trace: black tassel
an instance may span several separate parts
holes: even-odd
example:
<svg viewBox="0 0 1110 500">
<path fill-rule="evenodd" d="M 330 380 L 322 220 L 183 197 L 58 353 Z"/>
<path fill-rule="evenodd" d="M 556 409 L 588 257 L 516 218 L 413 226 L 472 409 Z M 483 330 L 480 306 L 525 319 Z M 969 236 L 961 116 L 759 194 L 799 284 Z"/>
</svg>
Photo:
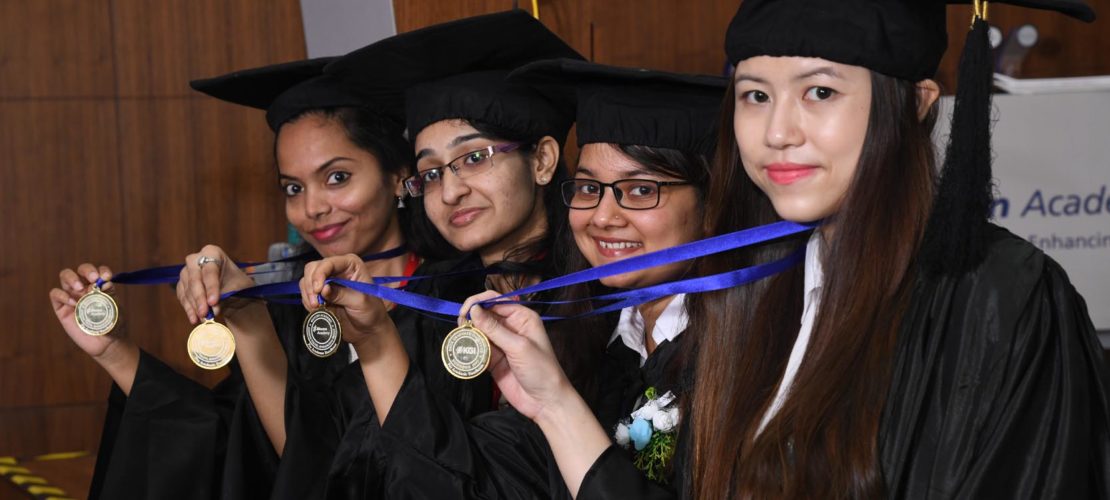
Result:
<svg viewBox="0 0 1110 500">
<path fill-rule="evenodd" d="M 972 270 L 982 262 L 986 251 L 987 225 L 993 193 L 991 137 L 992 89 L 993 77 L 987 21 L 976 18 L 967 39 L 959 65 L 956 96 L 951 122 L 951 128 L 932 212 L 927 228 L 920 255 L 926 271 L 935 275 L 963 273 Z"/>
</svg>

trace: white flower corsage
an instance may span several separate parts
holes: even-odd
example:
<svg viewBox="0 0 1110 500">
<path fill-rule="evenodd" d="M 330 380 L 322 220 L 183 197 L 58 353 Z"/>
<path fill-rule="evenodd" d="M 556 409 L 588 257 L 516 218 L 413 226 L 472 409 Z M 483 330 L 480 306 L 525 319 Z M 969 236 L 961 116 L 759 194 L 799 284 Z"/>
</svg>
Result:
<svg viewBox="0 0 1110 500">
<path fill-rule="evenodd" d="M 618 423 L 614 432 L 614 439 L 620 446 L 628 448 L 630 443 L 634 451 L 634 464 L 647 475 L 649 479 L 665 484 L 667 467 L 674 453 L 675 443 L 675 432 L 680 420 L 679 409 L 675 403 L 675 397 L 670 391 L 658 397 L 655 387 L 649 387 L 645 392 L 646 402 L 627 418 Z"/>
</svg>

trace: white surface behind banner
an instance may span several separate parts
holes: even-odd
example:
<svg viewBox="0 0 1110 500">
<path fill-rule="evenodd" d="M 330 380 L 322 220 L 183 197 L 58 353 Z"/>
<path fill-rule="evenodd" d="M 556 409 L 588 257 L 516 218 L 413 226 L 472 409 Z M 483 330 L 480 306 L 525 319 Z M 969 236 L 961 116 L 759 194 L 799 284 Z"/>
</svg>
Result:
<svg viewBox="0 0 1110 500">
<path fill-rule="evenodd" d="M 996 201 L 992 209 L 995 222 L 1036 245 L 1062 265 L 1075 286 L 1085 298 L 1095 327 L 1101 330 L 1110 330 L 1110 160 L 1110 92 L 1039 95 L 995 95 L 994 167 Z M 948 118 L 952 102 L 950 98 L 942 102 L 942 119 L 938 126 L 938 144 L 942 144 L 948 133 Z"/>
<path fill-rule="evenodd" d="M 396 34 L 395 23 L 392 0 L 300 0 L 308 58 L 341 55 L 368 44 Z"/>
</svg>

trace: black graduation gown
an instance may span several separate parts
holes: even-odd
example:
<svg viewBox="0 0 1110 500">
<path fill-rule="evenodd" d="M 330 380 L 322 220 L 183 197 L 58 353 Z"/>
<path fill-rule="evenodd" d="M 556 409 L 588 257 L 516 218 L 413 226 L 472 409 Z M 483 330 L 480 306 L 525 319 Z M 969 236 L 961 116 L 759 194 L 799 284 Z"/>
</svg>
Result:
<svg viewBox="0 0 1110 500">
<path fill-rule="evenodd" d="M 878 437 L 881 468 L 890 498 L 1110 498 L 1110 411 L 1107 376 L 1102 351 L 1084 303 L 1058 264 L 1027 242 L 1002 229 L 994 227 L 987 260 L 974 272 L 954 278 L 922 278 L 917 281 L 896 345 L 893 378 Z M 621 455 L 606 453 L 594 464 L 581 490 L 640 492 L 625 497 L 668 498 L 657 489 L 653 490 Z"/>
<path fill-rule="evenodd" d="M 129 398 L 113 385 L 89 498 L 134 498 L 165 499 L 222 498 L 226 499 L 259 498 L 304 498 L 299 492 L 312 491 L 322 481 L 316 448 L 299 445 L 324 432 L 303 424 L 324 422 L 336 415 L 329 406 L 312 407 L 313 398 L 301 398 L 296 391 L 307 388 L 310 394 L 326 393 L 330 387 L 349 384 L 348 346 L 344 343 L 334 357 L 318 359 L 304 348 L 300 332 L 306 313 L 300 305 L 268 304 L 269 312 L 289 363 L 289 379 L 293 397 L 286 399 L 287 444 L 281 460 L 275 453 L 255 411 L 236 361 L 232 362 L 230 376 L 211 390 L 176 372 L 144 352 Z M 431 346 L 424 345 L 447 330 L 432 326 L 417 313 L 401 307 L 390 312 L 401 332 L 410 355 L 424 363 L 438 362 L 438 342 Z M 492 400 L 489 378 L 472 381 L 465 389 L 451 389 L 451 404 L 458 403 L 468 415 Z M 457 261 L 427 263 L 418 269 L 416 275 L 434 274 L 461 264 Z M 434 285 L 432 280 L 411 281 L 405 289 L 426 294 L 434 286 L 454 287 L 451 280 Z M 454 281 L 478 279 L 473 275 L 453 276 Z"/>
<path fill-rule="evenodd" d="M 511 408 L 484 414 L 470 420 L 452 410 L 449 404 L 426 388 L 425 374 L 417 370 L 411 370 L 380 433 L 378 449 L 383 480 L 378 496 L 390 498 L 566 498 L 570 496 L 548 444 L 538 426 Z M 641 369 L 638 355 L 617 339 L 607 350 L 599 376 L 603 378 L 594 410 L 604 428 L 611 434 L 620 418 L 628 418 L 647 386 L 655 386 L 659 391 L 678 390 L 671 364 L 680 346 L 680 335 L 675 341 L 661 343 Z M 630 453 L 615 447 L 605 453 L 630 457 Z"/>
<path fill-rule="evenodd" d="M 321 384 L 290 377 L 287 393 L 287 441 L 272 498 L 378 498 L 380 477 L 371 452 L 379 430 L 378 421 L 358 362 L 346 366 L 332 384 Z M 488 374 L 466 381 L 451 377 L 442 367 L 440 349 L 443 338 L 456 326 L 453 321 L 446 321 L 399 306 L 391 314 L 410 359 L 410 365 L 433 375 L 429 377 L 430 391 L 442 396 L 452 410 L 468 418 L 494 408 L 493 384 Z M 458 302 L 485 289 L 480 260 L 474 255 L 423 266 L 418 274 L 428 275 L 469 271 L 474 272 L 411 282 L 405 290 Z"/>
</svg>

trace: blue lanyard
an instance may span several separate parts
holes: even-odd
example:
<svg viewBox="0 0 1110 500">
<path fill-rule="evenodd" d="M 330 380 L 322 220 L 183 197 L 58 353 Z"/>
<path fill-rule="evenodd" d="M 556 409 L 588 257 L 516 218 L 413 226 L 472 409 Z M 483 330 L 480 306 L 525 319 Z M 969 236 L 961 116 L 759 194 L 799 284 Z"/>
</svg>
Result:
<svg viewBox="0 0 1110 500">
<path fill-rule="evenodd" d="M 176 283 L 179 279 L 180 273 L 185 265 L 179 264 L 144 269 L 116 274 L 109 280 L 98 279 L 94 285 L 99 288 L 107 282 L 121 284 L 150 285 Z M 406 247 L 402 245 L 381 252 L 364 256 L 362 260 L 366 261 L 387 259 L 401 255 L 406 252 Z M 282 263 L 304 261 L 313 253 L 306 253 L 270 262 L 236 263 L 237 267 L 247 268 L 274 263 Z M 255 275 L 262 274 L 268 271 L 247 274 Z"/>
<path fill-rule="evenodd" d="M 771 262 L 705 277 L 691 278 L 657 285 L 571 301 L 556 302 L 548 301 L 522 301 L 509 298 L 587 282 L 611 276 L 674 263 L 750 246 L 809 231 L 818 226 L 814 223 L 806 225 L 783 221 L 688 243 L 561 276 L 481 302 L 482 306 L 497 303 L 550 304 L 598 300 L 615 302 L 585 314 L 600 314 L 633 306 L 678 293 L 694 293 L 724 289 L 752 282 L 773 275 L 801 262 L 804 257 L 804 246 L 787 257 Z M 366 283 L 334 278 L 327 281 L 416 310 L 455 318 L 463 305 L 459 303 L 391 288 L 374 283 Z M 300 293 L 297 284 L 292 283 L 286 288 L 278 288 L 284 293 Z M 558 316 L 544 316 L 545 320 L 566 319 Z"/>
</svg>

